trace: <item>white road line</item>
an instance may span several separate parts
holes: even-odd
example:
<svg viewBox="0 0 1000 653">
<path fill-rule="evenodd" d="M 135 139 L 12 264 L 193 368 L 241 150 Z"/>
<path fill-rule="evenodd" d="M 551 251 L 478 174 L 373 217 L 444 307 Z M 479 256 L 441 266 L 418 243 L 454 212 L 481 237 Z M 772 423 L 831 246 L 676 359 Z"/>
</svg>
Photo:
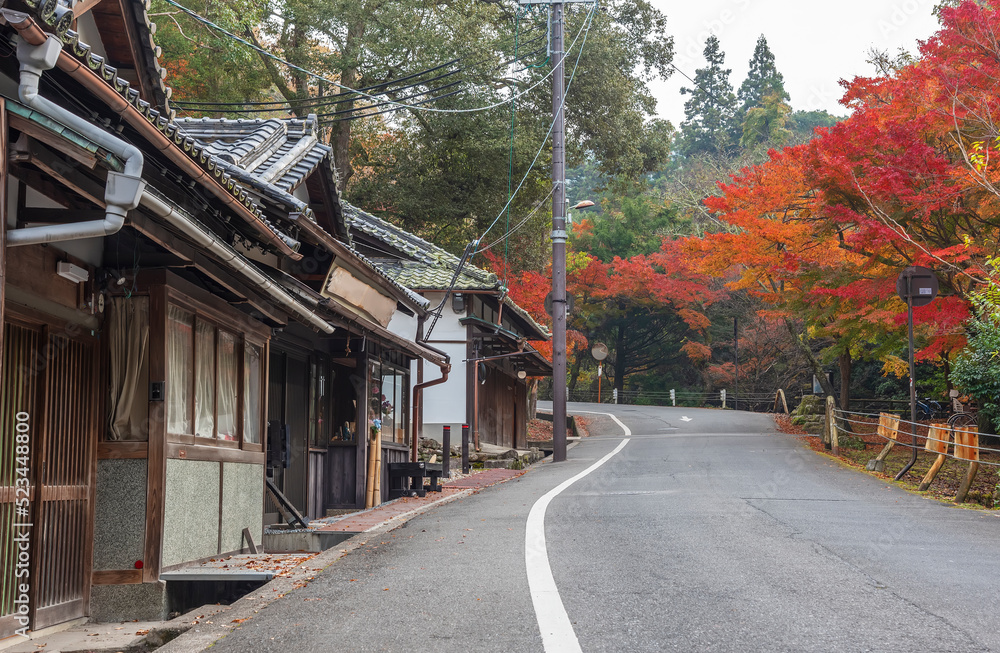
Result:
<svg viewBox="0 0 1000 653">
<path fill-rule="evenodd" d="M 579 413 L 594 414 L 603 415 L 609 417 L 619 425 L 623 430 L 626 436 L 630 436 L 633 434 L 628 427 L 623 423 L 614 415 L 610 413 L 593 411 L 573 410 L 572 413 Z"/>
<path fill-rule="evenodd" d="M 550 502 L 571 485 L 600 467 L 625 447 L 630 440 L 626 437 L 615 449 L 586 469 L 552 489 L 535 502 L 528 514 L 525 537 L 525 558 L 529 589 L 543 641 L 545 653 L 581 653 L 580 645 L 555 583 L 548 558 L 544 527 L 545 513 Z M 615 419 L 630 436 L 629 429 Z"/>
</svg>

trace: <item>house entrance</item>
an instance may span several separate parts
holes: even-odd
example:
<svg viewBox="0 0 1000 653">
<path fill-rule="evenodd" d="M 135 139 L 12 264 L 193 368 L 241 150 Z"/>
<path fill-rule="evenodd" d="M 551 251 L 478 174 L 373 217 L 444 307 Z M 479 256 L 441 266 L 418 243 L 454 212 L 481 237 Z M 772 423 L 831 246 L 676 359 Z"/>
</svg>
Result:
<svg viewBox="0 0 1000 653">
<path fill-rule="evenodd" d="M 0 385 L 0 638 L 15 633 L 26 621 L 32 631 L 88 614 L 92 557 L 94 460 L 99 420 L 96 339 L 81 335 L 81 329 L 15 321 L 4 324 L 4 351 Z M 25 585 L 28 602 L 23 603 Z"/>
</svg>

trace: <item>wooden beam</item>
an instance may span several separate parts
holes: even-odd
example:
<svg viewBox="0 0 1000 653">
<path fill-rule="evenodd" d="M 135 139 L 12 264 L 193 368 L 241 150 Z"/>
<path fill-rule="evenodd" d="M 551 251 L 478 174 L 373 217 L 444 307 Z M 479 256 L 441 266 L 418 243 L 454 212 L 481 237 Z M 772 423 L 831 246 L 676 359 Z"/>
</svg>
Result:
<svg viewBox="0 0 1000 653">
<path fill-rule="evenodd" d="M 88 150 L 72 143 L 58 134 L 32 121 L 15 114 L 9 114 L 10 127 L 19 131 L 24 135 L 39 141 L 68 156 L 89 169 L 94 169 L 98 158 Z"/>
<path fill-rule="evenodd" d="M 143 441 L 103 441 L 98 443 L 97 448 L 97 455 L 98 459 L 146 459 L 148 454 L 148 443 Z"/>
<path fill-rule="evenodd" d="M 92 572 L 92 585 L 98 586 L 107 585 L 134 584 L 138 584 L 143 582 L 143 571 L 136 569 L 126 569 L 124 570 L 101 570 Z"/>
<path fill-rule="evenodd" d="M 158 582 L 162 561 L 162 543 L 164 534 L 167 445 L 166 428 L 166 401 L 150 401 L 148 405 L 148 451 L 146 501 L 146 518 L 143 557 L 142 582 Z M 167 321 L 166 292 L 162 286 L 150 292 L 149 305 L 149 382 L 166 382 L 166 325 Z"/>
<path fill-rule="evenodd" d="M 249 303 L 266 318 L 277 324 L 287 324 L 289 318 L 284 312 L 274 306 L 274 302 L 246 283 L 240 280 L 202 252 L 198 248 L 170 232 L 147 216 L 137 211 L 133 211 L 128 218 L 135 229 L 166 249 L 176 254 L 190 266 L 194 266 L 204 274 L 238 298 L 235 303 Z"/>
<path fill-rule="evenodd" d="M 26 208 L 19 215 L 22 222 L 40 224 L 65 224 L 86 221 L 103 220 L 106 216 L 106 211 L 101 209 L 85 209 L 81 210 L 73 209 Z"/>
<path fill-rule="evenodd" d="M 78 19 L 81 16 L 92 10 L 97 5 L 102 1 L 100 0 L 82 0 L 73 7 L 74 18 Z"/>
<path fill-rule="evenodd" d="M 29 137 L 26 151 L 30 158 L 31 163 L 63 184 L 101 208 L 107 207 L 104 200 L 105 190 L 104 184 L 82 174 L 40 141 Z"/>
<path fill-rule="evenodd" d="M 27 163 L 28 155 L 22 155 L 24 160 L 17 156 L 12 157 L 9 163 L 13 165 L 8 168 L 9 175 L 24 183 L 19 184 L 20 189 L 30 187 L 55 202 L 69 209 L 89 210 L 90 204 L 86 205 L 70 194 L 66 193 L 63 188 L 37 170 L 26 165 L 16 165 L 20 163 Z M 26 209 L 19 200 L 18 215 Z M 18 225 L 23 223 L 18 217 Z"/>
</svg>

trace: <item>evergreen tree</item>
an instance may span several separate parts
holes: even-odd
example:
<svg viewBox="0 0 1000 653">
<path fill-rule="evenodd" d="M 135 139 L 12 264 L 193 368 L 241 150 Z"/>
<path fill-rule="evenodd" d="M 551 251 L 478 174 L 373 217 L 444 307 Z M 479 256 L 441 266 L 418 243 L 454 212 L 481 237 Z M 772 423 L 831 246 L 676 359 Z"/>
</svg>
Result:
<svg viewBox="0 0 1000 653">
<path fill-rule="evenodd" d="M 783 85 L 783 76 L 776 69 L 774 56 L 768 46 L 766 39 L 763 34 L 757 40 L 753 55 L 749 63 L 749 69 L 747 77 L 739 89 L 737 97 L 740 105 L 739 116 L 741 122 L 750 110 L 756 107 L 763 107 L 765 98 L 773 94 L 777 94 L 779 103 L 790 99 Z"/>
<path fill-rule="evenodd" d="M 762 143 L 767 143 L 773 147 L 781 147 L 789 144 L 792 137 L 792 132 L 788 127 L 788 117 L 791 112 L 791 108 L 783 102 L 777 92 L 771 92 L 762 99 L 760 105 L 750 108 L 744 117 L 742 137 L 740 143 L 743 148 L 751 148 Z"/>
<path fill-rule="evenodd" d="M 724 153 L 733 149 L 737 144 L 740 137 L 740 126 L 736 119 L 736 99 L 729 78 L 732 69 L 723 69 L 725 54 L 720 50 L 718 38 L 713 35 L 707 38 L 704 53 L 708 66 L 695 71 L 695 88 L 681 88 L 682 94 L 690 94 L 691 98 L 685 104 L 685 119 L 681 126 L 680 150 L 685 157 L 703 153 L 714 154 Z"/>
</svg>

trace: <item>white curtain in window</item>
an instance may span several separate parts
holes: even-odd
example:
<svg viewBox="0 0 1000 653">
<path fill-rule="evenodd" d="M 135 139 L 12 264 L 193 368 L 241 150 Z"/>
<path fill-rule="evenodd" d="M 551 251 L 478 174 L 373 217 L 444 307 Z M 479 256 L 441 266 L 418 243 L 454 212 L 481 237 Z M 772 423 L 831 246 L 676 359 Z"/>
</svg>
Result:
<svg viewBox="0 0 1000 653">
<path fill-rule="evenodd" d="M 230 333 L 219 330 L 219 355 L 218 359 L 219 371 L 218 377 L 219 381 L 217 398 L 218 402 L 218 438 L 228 440 L 238 440 L 238 410 L 239 374 L 240 360 L 238 356 L 238 344 L 236 336 Z"/>
<path fill-rule="evenodd" d="M 215 328 L 199 319 L 196 326 L 196 387 L 195 394 L 196 422 L 195 436 L 209 438 L 214 437 L 215 391 L 216 386 L 215 373 Z"/>
<path fill-rule="evenodd" d="M 244 442 L 257 444 L 261 442 L 260 434 L 261 430 L 261 351 L 260 347 L 250 343 L 245 343 L 244 399 Z"/>
<path fill-rule="evenodd" d="M 194 315 L 173 305 L 168 305 L 167 342 L 168 374 L 166 393 L 167 407 L 167 424 L 168 432 L 178 434 L 188 434 L 192 432 L 191 416 L 192 383 L 193 371 L 192 354 L 194 342 Z"/>
<path fill-rule="evenodd" d="M 148 436 L 141 424 L 134 424 L 130 420 L 135 400 L 146 401 L 146 395 L 139 386 L 141 369 L 148 350 L 148 297 L 114 297 L 111 301 L 111 312 L 109 328 L 109 352 L 110 364 L 109 375 L 110 395 L 108 439 L 113 440 L 147 440 Z"/>
</svg>

